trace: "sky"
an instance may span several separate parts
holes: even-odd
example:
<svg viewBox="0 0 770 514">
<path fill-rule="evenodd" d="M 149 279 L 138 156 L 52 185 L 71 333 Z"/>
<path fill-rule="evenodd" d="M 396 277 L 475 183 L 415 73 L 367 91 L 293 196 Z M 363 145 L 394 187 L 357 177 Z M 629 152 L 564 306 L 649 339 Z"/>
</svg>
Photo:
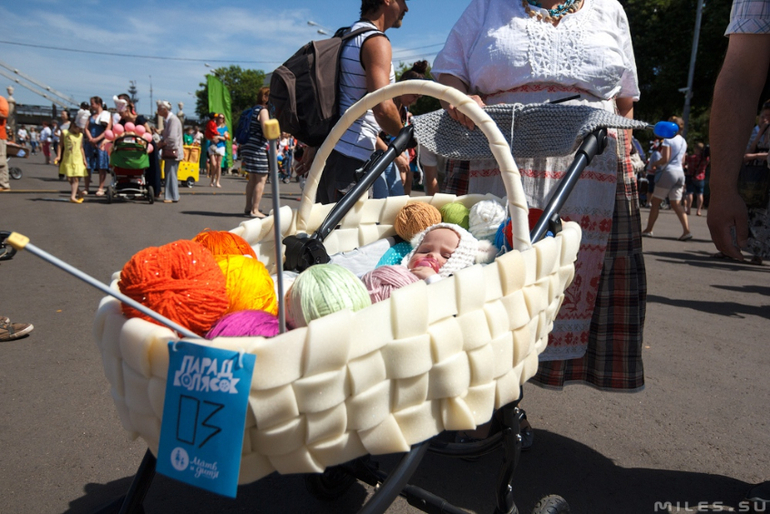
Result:
<svg viewBox="0 0 770 514">
<path fill-rule="evenodd" d="M 282 2 L 236 0 L 199 4 L 206 7 L 194 8 L 181 0 L 116 2 L 92 0 L 25 0 L 25 2 L 0 2 L 0 73 L 17 77 L 8 67 L 79 102 L 98 95 L 111 106 L 113 95 L 127 91 L 131 80 L 136 81 L 139 112 L 150 113 L 150 85 L 153 101 L 168 100 L 175 105 L 184 101 L 186 114 L 193 115 L 195 107 L 194 93 L 211 68 L 233 65 L 271 72 L 308 41 L 328 37 L 317 33 L 318 29 L 333 33 L 337 28 L 351 24 L 359 18 L 360 0 L 294 0 Z M 392 43 L 394 65 L 425 59 L 431 62 L 442 46 L 450 30 L 470 0 L 408 0 L 409 9 L 401 28 L 386 31 Z M 6 86 L 13 85 L 17 104 L 50 105 L 49 101 L 0 74 L 0 94 L 6 97 Z M 100 52 L 159 57 L 151 58 L 82 53 L 82 51 Z"/>
</svg>

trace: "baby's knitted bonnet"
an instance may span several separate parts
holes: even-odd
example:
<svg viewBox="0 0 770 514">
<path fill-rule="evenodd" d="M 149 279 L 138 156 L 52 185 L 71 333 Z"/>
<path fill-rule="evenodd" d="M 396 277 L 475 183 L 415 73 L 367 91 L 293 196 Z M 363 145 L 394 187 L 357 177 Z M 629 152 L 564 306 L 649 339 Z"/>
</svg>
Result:
<svg viewBox="0 0 770 514">
<path fill-rule="evenodd" d="M 445 278 L 464 268 L 471 266 L 476 263 L 476 257 L 479 243 L 477 239 L 467 231 L 458 225 L 449 223 L 439 223 L 429 227 L 415 236 L 411 241 L 412 250 L 402 261 L 402 265 L 407 266 L 414 253 L 428 233 L 439 228 L 446 228 L 454 231 L 459 236 L 460 240 L 458 246 L 451 256 L 439 270 L 439 276 Z"/>
</svg>

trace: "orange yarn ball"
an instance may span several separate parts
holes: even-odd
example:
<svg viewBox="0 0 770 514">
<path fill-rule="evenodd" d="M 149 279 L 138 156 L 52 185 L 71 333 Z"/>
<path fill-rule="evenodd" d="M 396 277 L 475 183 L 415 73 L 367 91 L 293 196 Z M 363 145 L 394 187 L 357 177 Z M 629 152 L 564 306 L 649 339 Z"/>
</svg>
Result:
<svg viewBox="0 0 770 514">
<path fill-rule="evenodd" d="M 431 226 L 442 222 L 442 217 L 440 211 L 435 207 L 429 204 L 419 202 L 405 205 L 398 213 L 394 222 L 394 228 L 397 234 L 406 241 L 411 241 L 412 237 Z"/>
<path fill-rule="evenodd" d="M 209 331 L 213 324 L 226 313 L 228 302 L 225 280 L 211 252 L 200 244 L 187 240 L 181 240 L 159 247 L 150 247 L 135 254 L 123 267 L 119 284 L 120 291 L 134 300 L 202 336 Z M 121 309 L 127 317 L 138 317 L 157 324 L 155 320 L 124 304 Z"/>
<path fill-rule="evenodd" d="M 256 259 L 257 257 L 254 251 L 245 239 L 233 233 L 225 231 L 213 231 L 206 229 L 194 237 L 193 241 L 198 242 L 211 251 L 215 256 L 220 255 L 248 255 Z"/>
<path fill-rule="evenodd" d="M 272 278 L 263 263 L 256 259 L 239 255 L 220 255 L 214 257 L 225 277 L 227 294 L 229 301 L 228 313 L 246 310 L 261 310 L 276 315 L 278 311 L 277 295 L 276 295 Z"/>
</svg>

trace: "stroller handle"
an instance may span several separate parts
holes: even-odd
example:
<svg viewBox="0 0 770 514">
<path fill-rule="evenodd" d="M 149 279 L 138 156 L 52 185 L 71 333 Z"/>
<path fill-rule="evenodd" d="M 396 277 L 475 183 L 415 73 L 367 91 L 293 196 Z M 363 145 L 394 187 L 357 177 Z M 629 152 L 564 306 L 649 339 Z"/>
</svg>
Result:
<svg viewBox="0 0 770 514">
<path fill-rule="evenodd" d="M 350 107 L 339 120 L 319 149 L 312 164 L 297 214 L 297 230 L 307 232 L 308 222 L 323 169 L 330 154 L 341 137 L 352 124 L 368 110 L 383 102 L 405 94 L 416 94 L 430 96 L 449 103 L 471 119 L 487 138 L 491 151 L 499 167 L 508 197 L 509 213 L 512 219 L 513 248 L 520 251 L 528 249 L 531 245 L 528 223 L 528 209 L 519 171 L 514 161 L 509 145 L 496 124 L 471 98 L 454 88 L 429 81 L 406 81 L 392 84 L 367 95 Z"/>
</svg>

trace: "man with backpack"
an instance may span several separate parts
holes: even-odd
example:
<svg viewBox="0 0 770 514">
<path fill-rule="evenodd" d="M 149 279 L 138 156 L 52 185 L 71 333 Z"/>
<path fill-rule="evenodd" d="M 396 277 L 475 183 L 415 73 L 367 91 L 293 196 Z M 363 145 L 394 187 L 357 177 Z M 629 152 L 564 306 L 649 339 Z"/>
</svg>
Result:
<svg viewBox="0 0 770 514">
<path fill-rule="evenodd" d="M 408 9 L 405 0 L 362 0 L 360 20 L 350 27 L 349 32 L 366 29 L 345 42 L 340 55 L 339 98 L 339 111 L 340 115 L 366 94 L 377 90 L 395 81 L 395 76 L 392 64 L 392 48 L 384 32 L 390 28 L 399 28 Z M 395 137 L 403 126 L 398 109 L 391 99 L 375 107 L 354 123 L 344 134 L 327 160 L 318 188 L 316 200 L 321 203 L 332 203 L 338 201 L 355 183 L 355 171 L 363 166 L 374 150 L 380 129 Z M 309 148 L 297 170 L 298 175 L 306 173 L 312 163 L 315 150 Z"/>
</svg>

